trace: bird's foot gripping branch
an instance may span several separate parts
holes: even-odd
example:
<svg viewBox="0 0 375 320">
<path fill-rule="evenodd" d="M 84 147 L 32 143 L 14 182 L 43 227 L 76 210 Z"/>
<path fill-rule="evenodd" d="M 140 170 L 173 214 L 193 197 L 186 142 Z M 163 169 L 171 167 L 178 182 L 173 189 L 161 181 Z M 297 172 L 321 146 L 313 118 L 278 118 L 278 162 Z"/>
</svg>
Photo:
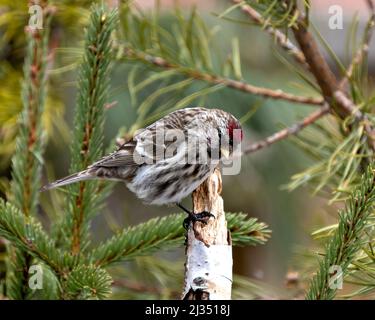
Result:
<svg viewBox="0 0 375 320">
<path fill-rule="evenodd" d="M 216 169 L 212 175 L 202 184 L 197 188 L 193 194 L 193 204 L 194 212 L 209 212 L 213 214 L 215 218 L 211 218 L 205 223 L 198 221 L 192 222 L 189 227 L 187 235 L 185 275 L 185 286 L 183 294 L 183 299 L 192 300 L 206 300 L 227 299 L 231 299 L 232 275 L 232 247 L 230 234 L 227 228 L 227 224 L 223 204 L 223 200 L 220 195 L 222 187 L 222 181 L 219 169 Z"/>
</svg>

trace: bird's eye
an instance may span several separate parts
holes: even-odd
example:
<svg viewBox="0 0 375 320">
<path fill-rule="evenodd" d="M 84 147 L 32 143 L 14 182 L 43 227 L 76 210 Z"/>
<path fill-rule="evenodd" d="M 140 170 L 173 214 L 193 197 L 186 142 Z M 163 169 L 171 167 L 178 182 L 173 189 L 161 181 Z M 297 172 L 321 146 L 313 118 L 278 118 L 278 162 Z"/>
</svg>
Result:
<svg viewBox="0 0 375 320">
<path fill-rule="evenodd" d="M 220 144 L 221 142 L 222 135 L 220 129 L 217 129 L 219 141 Z"/>
</svg>

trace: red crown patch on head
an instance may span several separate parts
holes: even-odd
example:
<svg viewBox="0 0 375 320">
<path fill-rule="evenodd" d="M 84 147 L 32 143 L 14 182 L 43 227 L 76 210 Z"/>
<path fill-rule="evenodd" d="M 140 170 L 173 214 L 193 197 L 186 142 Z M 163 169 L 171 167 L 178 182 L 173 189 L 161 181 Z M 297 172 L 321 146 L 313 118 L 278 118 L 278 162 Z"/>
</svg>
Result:
<svg viewBox="0 0 375 320">
<path fill-rule="evenodd" d="M 228 134 L 230 139 L 235 141 L 238 142 L 242 141 L 243 137 L 243 133 L 242 129 L 240 125 L 237 121 L 233 120 L 230 120 L 227 127 L 228 131 Z"/>
</svg>

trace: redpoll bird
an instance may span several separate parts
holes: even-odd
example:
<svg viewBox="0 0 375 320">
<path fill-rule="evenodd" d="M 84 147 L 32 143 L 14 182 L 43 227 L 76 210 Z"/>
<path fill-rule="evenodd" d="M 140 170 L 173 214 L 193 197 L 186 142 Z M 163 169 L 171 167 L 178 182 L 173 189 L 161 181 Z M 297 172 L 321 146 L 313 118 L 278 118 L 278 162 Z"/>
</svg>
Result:
<svg viewBox="0 0 375 320">
<path fill-rule="evenodd" d="M 218 109 L 192 108 L 186 108 L 171 113 L 137 133 L 114 152 L 104 157 L 91 165 L 86 169 L 46 185 L 41 190 L 43 191 L 80 181 L 94 179 L 120 180 L 125 182 L 128 188 L 146 203 L 159 205 L 175 203 L 190 215 L 186 222 L 190 220 L 206 222 L 212 214 L 205 212 L 195 214 L 186 209 L 180 204 L 181 200 L 193 192 L 203 181 L 209 177 L 222 159 L 231 157 L 235 148 L 242 141 L 242 130 L 239 122 L 233 115 Z"/>
</svg>

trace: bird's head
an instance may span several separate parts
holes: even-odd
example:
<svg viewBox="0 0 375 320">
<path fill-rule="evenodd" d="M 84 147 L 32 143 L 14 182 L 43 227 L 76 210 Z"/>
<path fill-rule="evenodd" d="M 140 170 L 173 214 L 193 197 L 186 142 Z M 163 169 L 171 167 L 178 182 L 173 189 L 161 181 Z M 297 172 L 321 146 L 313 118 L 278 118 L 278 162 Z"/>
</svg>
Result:
<svg viewBox="0 0 375 320">
<path fill-rule="evenodd" d="M 243 138 L 243 131 L 240 122 L 234 116 L 230 114 L 225 112 L 223 121 L 221 121 L 221 124 L 218 129 L 219 137 L 221 140 L 220 146 L 221 154 L 226 158 L 230 157 L 235 149 L 239 146 Z"/>
</svg>

